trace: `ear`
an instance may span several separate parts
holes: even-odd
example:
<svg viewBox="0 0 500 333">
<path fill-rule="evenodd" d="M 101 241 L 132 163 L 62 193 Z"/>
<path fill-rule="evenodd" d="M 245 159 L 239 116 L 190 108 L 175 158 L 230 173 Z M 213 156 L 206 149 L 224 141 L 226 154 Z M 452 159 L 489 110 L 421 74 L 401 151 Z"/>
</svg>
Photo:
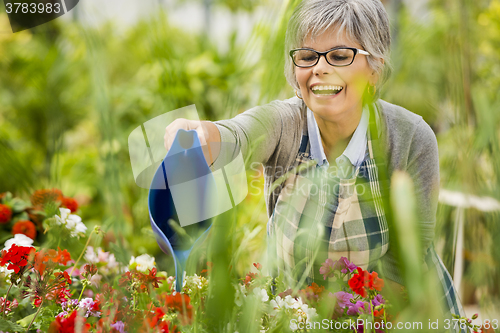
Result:
<svg viewBox="0 0 500 333">
<path fill-rule="evenodd" d="M 375 85 L 378 81 L 380 77 L 380 73 L 375 72 L 377 71 L 372 71 L 371 75 L 370 76 L 369 81 L 370 85 Z M 382 64 L 383 65 L 385 63 L 384 60 L 385 59 L 379 58 L 379 60 Z"/>
</svg>

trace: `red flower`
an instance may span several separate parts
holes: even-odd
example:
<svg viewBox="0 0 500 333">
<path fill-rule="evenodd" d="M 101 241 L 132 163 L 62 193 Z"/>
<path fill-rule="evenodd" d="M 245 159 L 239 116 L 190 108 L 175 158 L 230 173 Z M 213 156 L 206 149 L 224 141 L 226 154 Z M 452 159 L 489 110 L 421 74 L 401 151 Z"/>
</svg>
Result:
<svg viewBox="0 0 500 333">
<path fill-rule="evenodd" d="M 92 264 L 85 264 L 83 267 L 83 272 L 81 273 L 84 278 L 88 280 L 97 273 L 98 270 L 96 265 Z"/>
<path fill-rule="evenodd" d="M 369 286 L 368 285 L 369 274 L 367 271 L 363 271 L 361 267 L 358 267 L 358 273 L 353 275 L 353 276 L 348 282 L 349 286 L 354 292 L 363 297 L 367 297 L 367 291 L 365 287 Z"/>
<path fill-rule="evenodd" d="M 4 297 L 0 297 L 0 309 L 2 309 L 1 312 L 4 308 L 5 305 L 5 314 L 9 314 L 8 313 L 13 311 L 13 309 L 17 308 L 19 303 L 18 302 L 15 298 L 12 302 L 7 300 L 8 301 L 5 301 L 5 299 Z M 4 303 L 6 302 L 6 304 Z"/>
<path fill-rule="evenodd" d="M 162 277 L 156 277 L 157 271 L 155 267 L 149 271 L 149 275 L 136 270 L 130 271 L 124 273 L 119 281 L 119 286 L 128 288 L 131 292 L 134 290 L 140 292 L 150 292 L 149 284 L 154 288 L 159 288 L 159 285 L 164 278 Z"/>
<path fill-rule="evenodd" d="M 14 224 L 14 225 L 12 229 L 12 234 L 23 234 L 32 239 L 35 239 L 37 234 L 36 227 L 33 222 L 26 220 L 21 220 Z"/>
<path fill-rule="evenodd" d="M 259 263 L 253 263 L 253 265 L 256 269 L 260 271 L 262 269 L 262 265 Z"/>
<path fill-rule="evenodd" d="M 9 206 L 8 206 L 4 204 L 0 204 L 0 224 L 5 224 L 9 222 L 12 216 L 12 211 Z"/>
<path fill-rule="evenodd" d="M 175 294 L 169 295 L 166 296 L 166 303 L 167 307 L 175 310 L 181 312 L 185 306 L 189 305 L 190 301 L 190 297 L 186 294 L 181 294 L 183 293 L 176 292 Z"/>
<path fill-rule="evenodd" d="M 16 246 L 18 245 L 14 244 L 7 250 L 9 251 L 3 250 L 0 262 L 0 266 L 4 266 L 4 265 L 8 264 L 7 269 L 14 270 L 15 274 L 19 273 L 24 267 L 28 265 L 28 259 L 36 250 L 32 247 Z"/>
<path fill-rule="evenodd" d="M 167 308 L 172 309 L 179 313 L 178 316 L 179 319 L 183 325 L 188 325 L 192 322 L 193 316 L 193 308 L 190 302 L 190 298 L 187 294 L 176 293 L 175 294 L 166 296 L 166 302 Z"/>
<path fill-rule="evenodd" d="M 66 271 L 63 272 L 58 272 L 54 273 L 55 277 L 61 279 L 61 280 L 65 280 L 70 286 L 72 283 L 71 277 L 69 275 Z"/>
<path fill-rule="evenodd" d="M 42 298 L 38 296 L 37 295 L 34 301 L 34 305 L 35 307 L 39 307 L 40 306 L 42 302 Z"/>
<path fill-rule="evenodd" d="M 211 262 L 207 262 L 207 269 L 203 269 L 201 272 L 202 276 L 204 274 L 210 274 L 213 267 L 213 263 Z"/>
<path fill-rule="evenodd" d="M 357 267 L 358 273 L 353 275 L 353 276 L 348 282 L 349 286 L 354 292 L 363 297 L 367 297 L 367 288 L 371 290 L 376 290 L 380 291 L 384 285 L 384 281 L 378 277 L 378 273 L 375 272 L 369 273 L 365 271 L 360 267 Z"/>
<path fill-rule="evenodd" d="M 155 328 L 153 327 L 157 326 L 157 323 L 162 321 L 163 316 L 165 315 L 164 311 L 160 308 L 157 307 L 154 312 L 154 315 L 150 318 L 148 318 L 148 321 L 150 328 Z"/>
<path fill-rule="evenodd" d="M 46 189 L 36 190 L 33 194 L 31 198 L 31 203 L 32 201 L 33 206 L 39 206 L 43 207 L 46 203 L 55 201 L 63 199 L 63 195 L 61 190 L 54 188 L 52 189 Z"/>
<path fill-rule="evenodd" d="M 77 322 L 86 320 L 85 318 L 77 317 L 77 312 L 75 309 L 67 318 L 63 316 L 58 316 L 54 322 L 52 322 L 49 328 L 49 333 L 75 333 L 75 326 L 79 326 L 81 325 L 76 325 Z M 87 323 L 81 326 L 83 328 L 79 331 L 83 333 L 89 332 L 91 325 Z"/>
<path fill-rule="evenodd" d="M 255 279 L 258 278 L 259 274 L 257 273 L 248 272 L 246 276 L 243 282 L 244 282 L 244 285 L 247 286 Z"/>
<path fill-rule="evenodd" d="M 374 313 L 373 311 L 374 317 L 376 317 L 383 316 L 384 312 L 384 309 L 378 310 L 374 309 Z"/>
<path fill-rule="evenodd" d="M 166 279 L 163 277 L 156 277 L 157 270 L 158 269 L 154 268 L 150 270 L 149 274 L 145 276 L 144 282 L 148 282 L 151 283 L 154 288 L 159 288 L 159 284 L 163 282 L 160 281 Z"/>
<path fill-rule="evenodd" d="M 62 197 L 61 202 L 62 200 L 62 206 L 69 209 L 73 213 L 77 211 L 78 209 L 78 205 L 77 201 L 73 198 L 69 197 Z"/>
<path fill-rule="evenodd" d="M 72 282 L 67 272 L 58 272 L 54 273 L 54 277 L 51 277 L 51 270 L 49 269 L 45 272 L 49 272 L 44 276 L 43 276 L 37 272 L 38 276 L 33 280 L 29 275 L 25 281 L 24 286 L 26 289 L 22 292 L 23 298 L 30 297 L 34 300 L 34 304 L 36 307 L 40 306 L 42 302 L 46 300 L 50 301 L 54 301 L 59 305 L 71 297 L 70 289 L 67 286 Z"/>
</svg>

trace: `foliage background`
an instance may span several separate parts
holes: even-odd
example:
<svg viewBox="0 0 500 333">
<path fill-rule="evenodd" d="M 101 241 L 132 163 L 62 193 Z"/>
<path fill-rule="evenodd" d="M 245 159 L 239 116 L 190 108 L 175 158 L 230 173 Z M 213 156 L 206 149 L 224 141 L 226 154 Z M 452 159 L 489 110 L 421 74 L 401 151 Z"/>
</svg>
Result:
<svg viewBox="0 0 500 333">
<path fill-rule="evenodd" d="M 167 13 L 159 12 L 121 32 L 115 29 L 112 21 L 98 27 L 83 26 L 77 21 L 56 21 L 34 29 L 14 34 L 0 34 L 0 192 L 9 191 L 26 198 L 34 189 L 56 187 L 80 201 L 82 218 L 90 228 L 95 224 L 103 225 L 107 233 L 102 242 L 116 254 L 118 259 L 147 252 L 155 256 L 160 269 L 172 270 L 171 260 L 161 253 L 153 239 L 147 211 L 147 191 L 135 185 L 131 170 L 127 142 L 130 132 L 144 122 L 166 112 L 194 103 L 202 118 L 212 120 L 228 118 L 256 105 L 294 96 L 283 75 L 283 44 L 287 18 L 298 1 L 291 0 L 279 5 L 220 0 L 217 6 L 225 6 L 235 13 L 254 10 L 260 5 L 268 6 L 273 18 L 255 25 L 251 39 L 238 44 L 236 29 L 230 37 L 228 51 L 222 51 L 204 34 L 189 33 L 171 24 Z M 425 16 L 415 17 L 400 0 L 386 1 L 393 27 L 392 77 L 382 90 L 382 98 L 423 116 L 436 132 L 440 150 L 441 188 L 500 199 L 500 147 L 500 98 L 497 92 L 500 85 L 500 0 L 453 0 L 429 1 Z M 465 214 L 465 247 L 464 302 L 491 306 L 499 304 L 500 286 L 500 224 L 498 212 L 486 213 L 470 208 Z M 249 195 L 240 210 L 233 231 L 232 259 L 239 274 L 264 256 L 266 214 L 263 195 Z M 453 234 L 456 209 L 440 204 L 436 234 L 436 243 L 448 268 L 453 271 Z M 4 29 L 8 23 L 5 12 L 0 12 L 0 25 Z M 249 175 L 249 181 L 263 182 L 261 177 Z M 4 233 L 0 243 L 10 236 Z"/>
</svg>

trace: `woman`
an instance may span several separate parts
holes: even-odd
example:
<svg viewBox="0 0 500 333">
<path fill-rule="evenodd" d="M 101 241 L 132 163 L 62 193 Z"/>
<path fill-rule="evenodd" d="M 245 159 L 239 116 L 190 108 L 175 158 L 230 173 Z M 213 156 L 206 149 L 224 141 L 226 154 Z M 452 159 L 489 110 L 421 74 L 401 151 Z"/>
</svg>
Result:
<svg viewBox="0 0 500 333">
<path fill-rule="evenodd" d="M 336 260 L 343 256 L 365 269 L 376 270 L 395 284 L 404 284 L 390 239 L 391 223 L 385 213 L 383 201 L 388 192 L 390 175 L 397 170 L 404 170 L 412 177 L 417 195 L 419 224 L 425 252 L 421 257 L 423 266 L 436 270 L 445 294 L 446 312 L 461 315 L 462 309 L 447 271 L 432 247 L 439 182 L 439 167 L 437 145 L 434 133 L 421 117 L 402 108 L 378 99 L 379 88 L 387 77 L 390 46 L 390 34 L 387 13 L 379 0 L 304 0 L 295 11 L 289 22 L 285 44 L 286 55 L 285 74 L 288 81 L 296 91 L 296 97 L 251 109 L 230 120 L 214 122 L 195 122 L 183 119 L 177 120 L 166 128 L 165 145 L 168 149 L 178 129 L 196 129 L 202 143 L 230 142 L 238 144 L 245 156 L 251 153 L 253 161 L 265 164 L 265 178 L 266 202 L 269 215 L 268 231 L 273 249 L 279 260 L 279 269 L 287 271 L 296 281 L 305 282 L 318 281 L 318 265 L 327 257 Z M 219 152 L 214 149 L 205 155 L 208 162 L 218 168 L 226 163 L 234 152 Z"/>
</svg>

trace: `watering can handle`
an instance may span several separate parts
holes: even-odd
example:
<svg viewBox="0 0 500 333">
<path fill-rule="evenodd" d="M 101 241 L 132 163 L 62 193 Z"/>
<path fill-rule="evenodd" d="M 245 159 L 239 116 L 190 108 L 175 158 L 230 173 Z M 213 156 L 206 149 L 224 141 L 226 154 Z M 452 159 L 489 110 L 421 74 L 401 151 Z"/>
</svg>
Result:
<svg viewBox="0 0 500 333">
<path fill-rule="evenodd" d="M 217 158 L 220 151 L 220 141 L 221 143 L 220 133 L 216 125 L 209 121 L 200 121 L 190 120 L 182 118 L 178 118 L 166 127 L 164 138 L 164 146 L 169 151 L 180 128 L 186 131 L 194 130 L 197 133 L 206 161 L 210 167 Z"/>
</svg>

